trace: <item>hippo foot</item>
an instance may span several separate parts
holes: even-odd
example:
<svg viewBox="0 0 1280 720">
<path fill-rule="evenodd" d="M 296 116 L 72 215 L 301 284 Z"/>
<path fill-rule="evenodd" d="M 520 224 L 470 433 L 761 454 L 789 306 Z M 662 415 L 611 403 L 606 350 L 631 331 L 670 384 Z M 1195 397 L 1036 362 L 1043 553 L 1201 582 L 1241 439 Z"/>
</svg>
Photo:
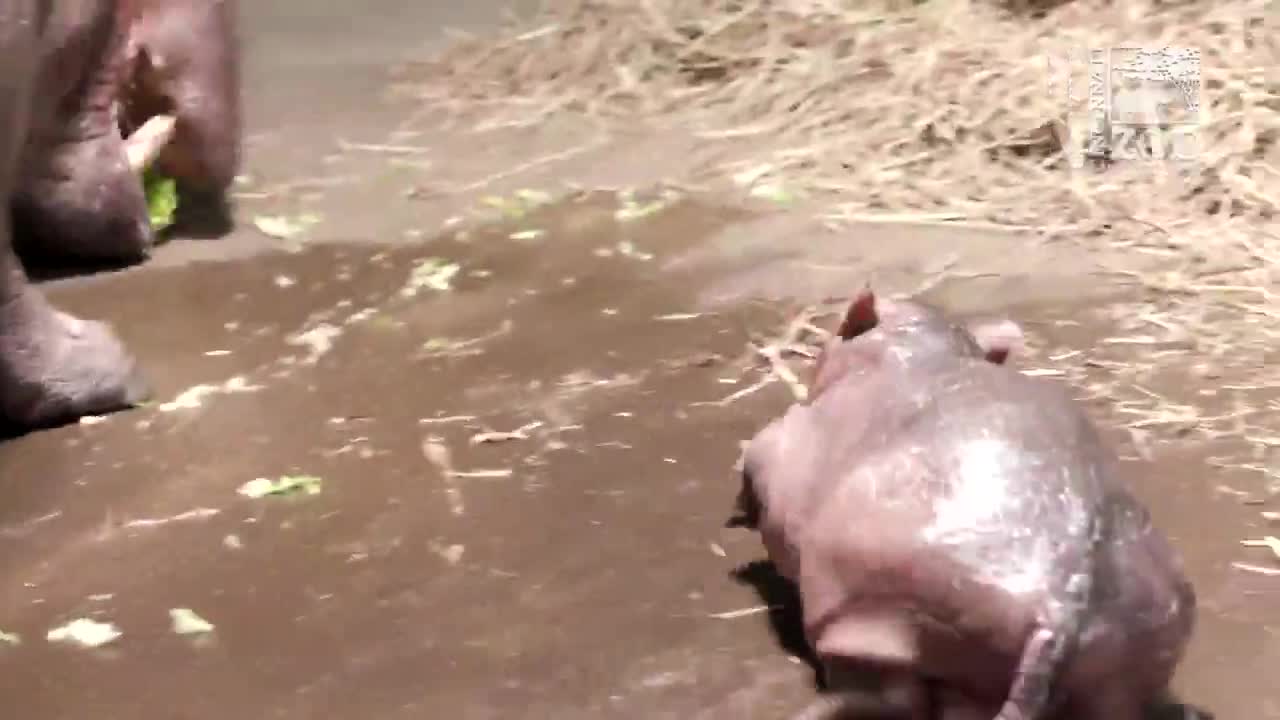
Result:
<svg viewBox="0 0 1280 720">
<path fill-rule="evenodd" d="M 0 308 L 0 423 L 30 429 L 64 423 L 87 415 L 102 414 L 126 409 L 146 400 L 150 394 L 149 387 L 139 372 L 135 361 L 112 331 L 103 323 L 83 320 L 55 309 L 34 292 L 28 292 L 10 308 Z"/>
</svg>

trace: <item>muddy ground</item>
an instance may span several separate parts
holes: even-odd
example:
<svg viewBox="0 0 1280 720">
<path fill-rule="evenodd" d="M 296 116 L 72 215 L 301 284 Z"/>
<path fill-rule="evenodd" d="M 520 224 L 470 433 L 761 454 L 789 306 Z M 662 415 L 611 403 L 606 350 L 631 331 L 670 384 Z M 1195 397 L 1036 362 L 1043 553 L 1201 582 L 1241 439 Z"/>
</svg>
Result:
<svg viewBox="0 0 1280 720">
<path fill-rule="evenodd" d="M 545 127 L 478 147 L 431 128 L 430 118 L 377 92 L 393 62 L 438 37 L 424 28 L 492 22 L 497 9 L 472 2 L 464 14 L 385 0 L 355 22 L 340 9 L 278 0 L 245 7 L 251 136 L 237 232 L 219 241 L 174 240 L 146 267 L 47 284 L 62 307 L 113 322 L 145 363 L 158 390 L 152 406 L 0 444 L 0 629 L 23 640 L 0 648 L 0 698 L 22 718 L 141 717 L 779 718 L 814 692 L 784 597 L 775 593 L 754 536 L 722 528 L 737 486 L 731 469 L 740 442 L 791 400 L 781 382 L 746 392 L 765 377 L 747 343 L 776 335 L 797 308 L 873 280 L 888 293 L 918 291 L 963 313 L 1009 313 L 1033 333 L 1026 370 L 1120 362 L 1136 349 L 1102 343 L 1117 332 L 1111 309 L 1135 293 L 1076 246 L 979 229 L 866 225 L 834 235 L 807 218 L 804 208 L 747 208 L 700 194 L 626 203 L 613 192 L 580 192 L 497 224 L 477 224 L 479 200 L 525 187 L 561 191 L 648 183 L 682 158 L 682 138 L 630 138 L 559 156 L 571 128 Z M 1187 558 L 1201 597 L 1201 624 L 1177 686 L 1186 699 L 1227 719 L 1280 718 L 1280 693 L 1270 672 L 1280 661 L 1280 577 L 1266 575 L 1267 556 L 1238 542 L 1265 533 L 1266 484 L 1260 474 L 1220 466 L 1249 460 L 1235 440 L 1131 434 L 1105 396 L 1087 400 L 1126 455 L 1142 496 Z M 46 643 L 46 631 L 79 616 L 117 623 L 123 636 L 94 650 Z M 1220 388 L 1249 378 L 1158 376 L 1148 389 L 1180 402 L 1213 405 Z M 252 499 L 236 493 L 248 480 L 285 475 L 320 477 L 319 493 Z M 169 609 L 189 607 L 217 627 L 211 635 L 179 636 L 171 631 Z M 264 236 L 254 221 L 312 216 L 315 222 L 289 238 Z"/>
</svg>

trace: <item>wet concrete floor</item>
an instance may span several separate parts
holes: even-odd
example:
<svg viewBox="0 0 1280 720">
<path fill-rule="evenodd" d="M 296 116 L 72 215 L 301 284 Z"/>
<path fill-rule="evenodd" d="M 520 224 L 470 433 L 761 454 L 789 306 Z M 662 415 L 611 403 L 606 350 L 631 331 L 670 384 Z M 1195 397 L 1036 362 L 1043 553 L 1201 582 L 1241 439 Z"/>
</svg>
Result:
<svg viewBox="0 0 1280 720">
<path fill-rule="evenodd" d="M 0 693 L 27 718 L 130 717 L 778 718 L 810 697 L 813 678 L 787 631 L 788 608 L 759 612 L 780 599 L 755 563 L 764 556 L 756 537 L 722 527 L 737 487 L 731 468 L 740 442 L 789 401 L 781 384 L 717 405 L 761 376 L 744 352 L 751 337 L 775 335 L 788 318 L 784 303 L 708 303 L 708 270 L 675 270 L 668 261 L 743 218 L 740 212 L 686 202 L 626 226 L 614 222 L 615 200 L 589 195 L 517 223 L 392 248 L 325 246 L 248 263 L 198 264 L 64 288 L 54 296 L 66 308 L 89 315 L 110 296 L 112 318 L 149 367 L 159 390 L 156 404 L 96 422 L 28 436 L 0 448 L 0 628 L 24 640 L 0 651 L 5 668 Z M 1141 493 L 1188 559 L 1202 597 L 1201 625 L 1178 689 L 1222 718 L 1280 718 L 1280 693 L 1268 671 L 1280 658 L 1278 580 L 1233 568 L 1255 509 L 1219 489 L 1252 481 L 1206 470 L 1207 447 L 1190 452 L 1161 451 L 1137 466 Z M 1090 326 L 1086 312 L 1057 313 L 1015 310 L 1046 347 L 1088 348 L 1107 328 Z M 123 637 L 97 650 L 45 643 L 45 632 L 78 616 L 117 623 Z M 300 474 L 322 478 L 320 493 L 250 499 L 236 493 L 250 479 Z M 175 636 L 167 613 L 188 607 L 217 626 L 210 636 Z M 536 239 L 511 239 L 520 227 L 544 230 Z M 199 385 L 222 388 L 184 404 Z"/>
</svg>

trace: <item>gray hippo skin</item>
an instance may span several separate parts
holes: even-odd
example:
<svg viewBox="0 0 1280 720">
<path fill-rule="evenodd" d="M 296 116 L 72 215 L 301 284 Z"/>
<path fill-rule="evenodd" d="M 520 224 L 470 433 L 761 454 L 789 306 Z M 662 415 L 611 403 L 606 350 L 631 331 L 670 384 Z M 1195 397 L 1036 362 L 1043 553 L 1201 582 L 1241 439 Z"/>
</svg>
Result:
<svg viewBox="0 0 1280 720">
<path fill-rule="evenodd" d="M 19 162 L 8 193 L 18 250 L 28 258 L 95 262 L 106 260 L 138 261 L 145 257 L 152 239 L 142 184 L 127 162 L 124 143 L 115 122 L 117 94 L 123 79 L 125 33 L 114 17 L 113 3 L 103 0 L 58 0 L 34 3 L 35 10 L 46 17 L 43 27 L 23 26 L 16 17 L 4 20 L 6 34 L 36 33 L 28 40 L 39 61 L 25 93 L 31 94 L 31 116 L 23 119 L 27 130 L 20 141 Z M 0 14 L 34 4 L 24 0 L 2 0 Z M 7 74 L 13 62 L 7 47 L 3 69 Z M 28 39 L 11 37 L 9 43 Z"/>
<path fill-rule="evenodd" d="M 176 115 L 175 136 L 154 163 L 160 172 L 176 180 L 183 194 L 201 193 L 219 200 L 237 172 L 240 156 L 240 83 L 234 3 L 227 0 L 54 0 L 50 5 L 51 23 L 42 38 L 43 56 L 34 91 L 51 101 L 38 122 L 31 122 L 12 198 L 17 248 L 24 258 L 50 262 L 130 264 L 146 259 L 154 242 L 140 178 L 126 162 L 122 133 L 130 133 L 156 114 Z"/>
<path fill-rule="evenodd" d="M 868 288 L 854 300 L 839 331 L 820 356 L 811 397 L 765 427 L 745 448 L 737 523 L 759 530 L 772 562 L 801 592 L 806 637 L 820 660 L 831 692 L 801 713 L 798 718 L 908 718 L 912 720 L 1138 720 L 1150 704 L 1162 699 L 1193 631 L 1196 599 L 1175 552 L 1118 476 L 1118 461 L 1079 406 L 1057 384 L 1025 376 L 1003 364 L 1023 336 L 1011 321 L 964 327 L 921 303 L 880 301 Z"/>
<path fill-rule="evenodd" d="M 228 188 L 239 165 L 240 117 L 239 74 L 234 4 L 226 0 L 0 0 L 0 197 L 8 201 L 13 213 L 0 213 L 0 426 L 25 430 L 125 408 L 144 400 L 149 393 L 128 352 L 106 326 L 58 312 L 30 283 L 16 252 L 20 237 L 24 254 L 56 260 L 136 262 L 150 253 L 152 234 L 140 177 L 129 168 L 121 133 L 159 113 L 176 115 L 176 135 L 155 163 L 183 187 L 216 194 Z"/>
<path fill-rule="evenodd" d="M 236 3 L 229 0 L 118 0 L 123 24 L 127 28 L 126 55 L 128 84 L 123 100 L 122 129 L 128 134 L 155 115 L 171 114 L 177 117 L 175 137 L 155 162 L 161 174 L 176 179 L 184 194 L 199 196 L 219 203 L 234 180 L 240 166 L 242 125 L 240 52 Z"/>
<path fill-rule="evenodd" d="M 148 394 L 131 357 L 105 325 L 77 319 L 53 308 L 39 291 L 31 286 L 15 253 L 10 213 L 0 213 L 0 424 L 25 429 L 89 414 L 116 410 L 144 399 Z M 55 3 L 50 0 L 5 0 L 0 3 L 0 185 L 0 198 L 13 198 L 29 161 L 27 140 L 35 128 L 49 128 L 67 105 L 77 104 L 86 86 L 91 96 L 113 32 L 112 5 L 104 2 Z M 146 214 L 140 191 L 135 199 L 124 198 L 119 206 L 130 212 Z M 92 214 L 85 215 L 84 226 L 100 232 L 113 228 L 97 226 Z M 67 48 L 82 48 L 82 53 L 67 52 Z"/>
</svg>

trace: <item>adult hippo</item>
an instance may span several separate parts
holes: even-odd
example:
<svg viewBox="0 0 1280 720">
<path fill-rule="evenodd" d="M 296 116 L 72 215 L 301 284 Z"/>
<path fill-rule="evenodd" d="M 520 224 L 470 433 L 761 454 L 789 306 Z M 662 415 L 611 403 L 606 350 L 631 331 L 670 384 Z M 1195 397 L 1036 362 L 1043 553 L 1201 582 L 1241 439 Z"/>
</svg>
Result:
<svg viewBox="0 0 1280 720">
<path fill-rule="evenodd" d="M 58 260 L 136 262 L 147 256 L 153 237 L 137 163 L 132 164 L 120 129 L 144 121 L 147 115 L 165 111 L 176 117 L 173 142 L 157 151 L 159 168 L 184 186 L 217 193 L 227 189 L 239 160 L 239 86 L 232 3 L 219 0 L 0 0 L 0 196 L 8 200 L 13 213 L 0 213 L 0 425 L 28 429 L 121 409 L 141 401 L 149 394 L 132 357 L 105 324 L 81 320 L 55 309 L 29 281 L 15 249 Z"/>
</svg>

